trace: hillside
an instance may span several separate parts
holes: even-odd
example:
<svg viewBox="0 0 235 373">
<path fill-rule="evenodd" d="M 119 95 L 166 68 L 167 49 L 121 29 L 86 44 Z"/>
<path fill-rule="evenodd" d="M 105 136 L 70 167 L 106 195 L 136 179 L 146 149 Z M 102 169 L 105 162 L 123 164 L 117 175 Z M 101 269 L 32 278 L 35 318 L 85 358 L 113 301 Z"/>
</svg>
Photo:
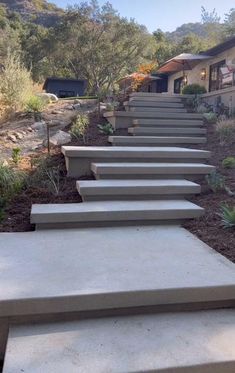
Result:
<svg viewBox="0 0 235 373">
<path fill-rule="evenodd" d="M 12 11 L 21 14 L 22 18 L 26 20 L 30 20 L 33 19 L 35 23 L 41 24 L 45 26 L 52 26 L 56 22 L 63 11 L 55 5 L 45 0 L 0 0 L 0 4 L 6 7 L 8 11 Z"/>
</svg>

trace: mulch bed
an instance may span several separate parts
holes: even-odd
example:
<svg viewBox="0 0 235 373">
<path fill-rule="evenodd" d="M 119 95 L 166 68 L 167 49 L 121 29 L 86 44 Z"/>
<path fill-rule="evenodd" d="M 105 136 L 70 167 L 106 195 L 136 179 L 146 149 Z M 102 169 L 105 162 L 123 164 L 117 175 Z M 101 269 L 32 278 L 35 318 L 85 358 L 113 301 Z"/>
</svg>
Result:
<svg viewBox="0 0 235 373">
<path fill-rule="evenodd" d="M 227 204 L 231 206 L 235 206 L 235 196 L 231 197 L 224 191 L 220 191 L 216 193 L 212 192 L 205 181 L 201 182 L 202 192 L 199 196 L 194 196 L 191 201 L 206 209 L 206 213 L 202 218 L 189 221 L 184 224 L 185 229 L 186 228 L 196 235 L 203 241 L 229 259 L 235 263 L 235 228 L 223 228 L 219 214 L 221 211 L 221 204 Z M 209 163 L 215 166 L 218 172 L 224 176 L 226 185 L 235 193 L 235 169 L 225 169 L 222 165 L 222 161 L 229 156 L 235 156 L 235 143 L 223 145 L 220 144 L 218 136 L 215 131 L 215 124 L 207 124 L 208 136 L 208 141 L 206 145 L 194 146 L 196 148 L 208 150 L 212 152 L 212 156 Z"/>
<path fill-rule="evenodd" d="M 30 212 L 32 203 L 58 203 L 81 202 L 81 198 L 77 192 L 74 179 L 66 178 L 66 172 L 63 158 L 58 149 L 53 151 L 51 158 L 51 162 L 56 165 L 60 165 L 61 179 L 61 186 L 59 195 L 54 195 L 45 189 L 35 188 L 28 188 L 15 197 L 8 206 L 6 210 L 6 216 L 0 225 L 0 231 L 5 232 L 20 232 L 33 230 L 34 228 L 30 223 Z M 183 226 L 193 233 L 210 246 L 231 260 L 235 262 L 235 229 L 224 229 L 221 224 L 221 219 L 219 215 L 221 203 L 226 203 L 230 205 L 235 205 L 235 197 L 230 197 L 224 190 L 217 193 L 212 192 L 205 181 L 200 181 L 202 188 L 202 192 L 199 196 L 194 196 L 191 200 L 206 210 L 205 216 L 199 219 L 192 220 L 185 223 Z M 213 124 L 208 124 L 208 143 L 201 146 L 195 146 L 192 148 L 205 149 L 212 151 L 212 156 L 210 163 L 216 166 L 218 171 L 226 177 L 226 185 L 233 191 L 235 191 L 235 169 L 224 169 L 221 164 L 224 158 L 228 156 L 235 156 L 235 149 L 234 144 L 225 145 L 221 146 Z M 93 116 L 86 137 L 86 145 L 95 146 L 105 146 L 109 145 L 107 140 L 108 136 L 100 133 L 97 128 L 97 124 L 104 122 L 95 116 Z M 73 140 L 72 145 L 84 145 L 83 140 Z M 119 131 L 116 135 L 126 134 L 126 131 Z"/>
</svg>

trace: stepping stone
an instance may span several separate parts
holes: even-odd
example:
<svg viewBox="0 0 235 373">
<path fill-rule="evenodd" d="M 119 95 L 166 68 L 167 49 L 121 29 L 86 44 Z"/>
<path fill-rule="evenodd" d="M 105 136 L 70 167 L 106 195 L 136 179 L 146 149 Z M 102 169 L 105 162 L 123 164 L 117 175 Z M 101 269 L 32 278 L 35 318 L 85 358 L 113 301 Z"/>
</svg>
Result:
<svg viewBox="0 0 235 373">
<path fill-rule="evenodd" d="M 235 373 L 235 314 L 233 310 L 214 310 L 210 311 L 157 314 L 117 317 L 34 325 L 11 326 L 9 336 L 3 373 L 16 373 L 20 372 L 37 373 L 67 372 L 72 373 L 99 373 L 110 372 L 117 373 L 150 372 L 219 373 Z"/>
<path fill-rule="evenodd" d="M 205 144 L 207 140 L 206 137 L 195 137 L 167 136 L 132 136 L 134 137 L 128 136 L 109 136 L 108 141 L 113 144 L 111 145 L 118 146 L 164 146 L 173 144 L 174 145 L 181 144 L 179 145 L 192 144 Z"/>
<path fill-rule="evenodd" d="M 212 172 L 216 169 L 214 166 L 207 165 L 199 163 L 147 163 L 143 162 L 139 163 L 127 163 L 129 162 L 122 163 L 118 162 L 114 163 L 97 163 L 93 162 L 91 166 L 92 171 L 97 179 L 109 179 L 115 178 L 122 179 L 122 178 L 126 179 L 159 178 L 157 179 L 177 178 L 182 179 L 186 178 L 190 178 L 196 179 L 200 176 L 203 176 Z"/>
<path fill-rule="evenodd" d="M 192 127 L 186 128 L 188 127 L 180 128 L 156 127 L 146 127 L 142 126 L 144 127 L 132 127 L 128 128 L 128 133 L 132 135 L 141 136 L 155 136 L 159 135 L 164 136 L 164 135 L 171 136 L 181 136 L 185 135 L 196 136 L 202 136 L 207 134 L 207 130 L 203 128 L 196 128 Z"/>
<path fill-rule="evenodd" d="M 193 119 L 177 119 L 171 118 L 173 119 L 135 119 L 131 122 L 134 126 L 143 127 L 163 127 L 180 128 L 201 127 L 205 126 L 203 120 Z"/>
<path fill-rule="evenodd" d="M 33 204 L 31 212 L 31 223 L 36 225 L 36 229 L 47 229 L 83 227 L 86 226 L 115 226 L 125 223 L 125 225 L 132 225 L 137 223 L 142 224 L 154 224 L 169 223 L 173 222 L 178 223 L 188 219 L 201 217 L 204 213 L 204 209 L 188 201 L 183 199 L 177 200 L 123 201 L 108 201 L 77 203 L 55 204 Z"/>
<path fill-rule="evenodd" d="M 97 180 L 90 180 L 84 181 L 80 180 L 76 183 L 78 191 L 84 201 L 98 200 L 143 199 L 169 198 L 173 199 L 177 197 L 182 199 L 183 196 L 188 196 L 194 194 L 200 193 L 201 189 L 200 185 L 199 185 L 187 180 L 171 180 L 166 180 Z"/>
<path fill-rule="evenodd" d="M 181 304 L 181 312 L 189 306 L 193 309 L 206 307 L 231 306 L 231 302 L 235 303 L 235 265 L 202 242 L 186 230 L 177 226 L 138 226 L 134 227 L 90 228 L 66 230 L 54 230 L 14 233 L 1 233 L 0 238 L 0 256 L 1 260 L 0 283 L 0 316 L 9 318 L 13 317 L 24 316 L 37 315 L 50 314 L 53 321 L 53 315 L 69 312 L 99 310 L 115 310 L 133 307 L 149 307 L 155 306 L 176 311 Z"/>
<path fill-rule="evenodd" d="M 147 162 L 168 162 L 166 161 L 175 162 L 198 162 L 203 160 L 207 160 L 210 156 L 210 152 L 208 151 L 199 150 L 176 147 L 124 147 L 122 146 L 112 147 L 72 146 L 62 146 L 62 152 L 65 157 L 67 172 L 68 176 L 79 178 L 79 177 L 91 174 L 91 163 L 94 162 L 140 162 L 144 160 Z"/>
</svg>

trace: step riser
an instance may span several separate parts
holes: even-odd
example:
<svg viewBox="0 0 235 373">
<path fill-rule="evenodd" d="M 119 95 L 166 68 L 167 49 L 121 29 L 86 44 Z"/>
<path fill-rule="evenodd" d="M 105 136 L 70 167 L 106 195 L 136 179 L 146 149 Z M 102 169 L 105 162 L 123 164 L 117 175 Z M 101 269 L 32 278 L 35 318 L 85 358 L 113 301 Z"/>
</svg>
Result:
<svg viewBox="0 0 235 373">
<path fill-rule="evenodd" d="M 160 108 L 152 107 L 132 107 L 126 106 L 126 111 L 129 112 L 138 112 L 155 113 L 161 113 L 165 111 L 167 113 L 172 113 L 177 115 L 180 113 L 187 113 L 187 110 L 184 108 L 166 108 L 158 107 Z"/>
<path fill-rule="evenodd" d="M 152 173 L 146 174 L 137 173 L 135 174 L 124 174 L 126 173 L 120 174 L 98 174 L 94 174 L 96 180 L 111 180 L 113 179 L 118 180 L 122 179 L 127 180 L 129 179 L 134 180 L 139 180 L 137 179 L 146 180 L 144 179 L 151 180 L 155 180 L 168 179 L 170 180 L 175 179 L 179 180 L 186 179 L 190 181 L 200 181 L 204 179 L 205 175 L 195 173 L 195 174 L 180 173 L 170 174 L 150 174 Z"/>
<path fill-rule="evenodd" d="M 146 108 L 147 107 L 151 107 L 168 108 L 184 108 L 184 107 L 183 103 L 179 102 L 174 102 L 168 101 L 170 102 L 158 101 L 140 101 L 134 100 L 136 101 L 130 101 L 127 105 L 127 106 L 132 107 L 142 107 Z"/>
<path fill-rule="evenodd" d="M 206 129 L 190 128 L 163 128 L 143 127 L 132 127 L 127 130 L 130 135 L 137 136 L 187 136 L 205 136 L 207 133 Z"/>
<path fill-rule="evenodd" d="M 130 139 L 124 140 L 116 138 L 108 141 L 111 142 L 113 146 L 165 146 L 177 145 L 196 144 L 205 144 L 206 142 L 206 138 L 200 138 L 196 137 L 189 139 L 182 139 L 179 137 L 178 139 L 173 137 L 166 140 L 167 139 L 159 139 L 154 141 L 142 140 L 137 137 L 131 137 Z"/>
<path fill-rule="evenodd" d="M 149 93 L 143 93 L 139 92 L 137 93 L 131 94 L 129 98 L 130 101 L 137 100 L 147 100 L 145 101 L 152 100 L 166 101 L 177 102 L 182 102 L 183 98 L 184 99 L 181 95 L 181 97 L 177 97 L 172 95 L 168 95 Z"/>
<path fill-rule="evenodd" d="M 179 120 L 175 119 L 170 120 L 166 119 L 135 119 L 132 121 L 132 125 L 138 127 L 161 127 L 180 128 L 203 127 L 204 125 L 203 121 L 201 120 L 183 120 L 185 119 Z"/>
<path fill-rule="evenodd" d="M 173 200 L 185 198 L 190 198 L 196 193 L 185 193 L 181 192 L 181 193 L 177 195 L 175 194 L 171 194 L 169 193 L 168 195 L 164 194 L 150 194 L 146 195 L 142 194 L 138 195 L 126 194 L 121 194 L 119 195 L 118 193 L 114 195 L 113 194 L 101 195 L 81 195 L 83 202 L 98 201 L 107 201 L 111 200 L 116 201 L 121 201 L 123 200 L 130 201 L 147 200 L 145 201 L 152 200 Z"/>
</svg>

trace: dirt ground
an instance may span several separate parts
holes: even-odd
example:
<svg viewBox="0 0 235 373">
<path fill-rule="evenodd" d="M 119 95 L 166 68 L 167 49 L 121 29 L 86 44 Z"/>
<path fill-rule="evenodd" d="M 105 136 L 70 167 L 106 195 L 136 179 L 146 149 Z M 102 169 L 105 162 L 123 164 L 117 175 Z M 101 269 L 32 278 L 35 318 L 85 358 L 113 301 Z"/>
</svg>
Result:
<svg viewBox="0 0 235 373">
<path fill-rule="evenodd" d="M 30 224 L 30 211 L 32 203 L 46 203 L 81 202 L 81 198 L 76 190 L 75 184 L 75 180 L 66 177 L 66 173 L 64 159 L 60 152 L 60 148 L 54 148 L 48 162 L 52 165 L 59 166 L 60 172 L 60 190 L 57 196 L 53 194 L 45 188 L 33 187 L 27 187 L 9 203 L 5 212 L 5 217 L 0 226 L 0 231 L 27 231 L 35 229 Z M 212 192 L 205 181 L 200 181 L 202 188 L 202 192 L 199 196 L 194 196 L 191 200 L 206 210 L 205 216 L 199 219 L 194 219 L 185 223 L 184 227 L 188 229 L 203 241 L 226 257 L 235 262 L 235 231 L 233 228 L 229 229 L 224 229 L 221 224 L 221 219 L 219 215 L 221 204 L 226 202 L 230 205 L 235 205 L 235 197 L 229 196 L 224 190 L 217 193 Z M 216 166 L 217 170 L 226 177 L 226 185 L 233 191 L 235 191 L 235 169 L 226 169 L 222 167 L 222 160 L 228 156 L 235 156 L 235 144 L 224 145 L 220 145 L 218 137 L 216 133 L 214 124 L 208 124 L 208 144 L 196 147 L 212 151 L 210 163 Z M 107 135 L 101 134 L 97 127 L 97 123 L 102 123 L 104 119 L 98 118 L 96 114 L 90 114 L 90 124 L 86 136 L 86 145 L 95 145 L 108 146 Z M 25 168 L 30 172 L 30 157 L 39 157 L 47 151 L 45 150 L 39 150 L 32 155 L 27 155 L 22 161 L 22 167 Z M 74 139 L 71 144 L 78 145 L 84 145 L 83 140 Z M 124 134 L 125 131 L 120 131 L 116 134 Z M 64 128 L 68 131 L 69 125 Z"/>
</svg>

